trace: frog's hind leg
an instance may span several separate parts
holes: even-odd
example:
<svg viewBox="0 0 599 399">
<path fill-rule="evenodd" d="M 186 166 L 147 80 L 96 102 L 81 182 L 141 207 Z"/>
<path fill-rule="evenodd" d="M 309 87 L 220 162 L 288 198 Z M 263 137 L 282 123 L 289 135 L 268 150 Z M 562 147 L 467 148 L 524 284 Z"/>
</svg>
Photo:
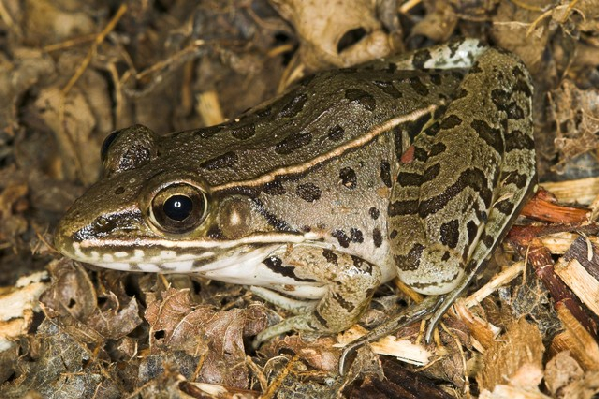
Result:
<svg viewBox="0 0 599 399">
<path fill-rule="evenodd" d="M 442 316 L 473 279 L 509 228 L 530 189 L 535 175 L 534 143 L 532 137 L 531 96 L 532 92 L 530 78 L 523 64 L 512 55 L 489 47 L 474 63 L 464 78 L 456 95 L 438 122 L 429 126 L 416 140 L 413 160 L 400 164 L 388 211 L 392 248 L 399 278 L 415 290 L 426 295 L 439 295 L 436 310 L 431 318 L 427 333 L 427 340 Z"/>
<path fill-rule="evenodd" d="M 272 254 L 267 263 L 276 263 L 279 269 L 283 267 L 288 271 L 292 270 L 293 278 L 298 281 L 313 281 L 316 286 L 320 282 L 326 289 L 323 296 L 316 305 L 309 308 L 305 308 L 306 312 L 288 318 L 276 325 L 267 328 L 257 336 L 255 343 L 264 341 L 291 330 L 315 331 L 326 333 L 338 332 L 348 328 L 356 322 L 367 307 L 374 292 L 381 283 L 381 273 L 379 267 L 371 264 L 358 257 L 348 254 L 311 246 L 296 245 L 290 250 L 285 250 Z"/>
<path fill-rule="evenodd" d="M 491 256 L 495 248 L 503 239 L 528 198 L 537 188 L 536 182 L 535 153 L 532 116 L 532 86 L 531 79 L 523 63 L 512 55 L 496 49 L 489 49 L 474 66 L 483 70 L 493 68 L 493 65 L 510 65 L 507 76 L 509 81 L 492 90 L 492 103 L 497 108 L 496 117 L 501 123 L 503 131 L 503 152 L 492 204 L 488 212 L 487 220 L 469 257 L 462 280 L 452 291 L 439 297 L 437 308 L 430 318 L 425 337 L 429 342 L 434 329 L 445 312 L 450 308 L 457 297 L 465 290 Z M 464 88 L 473 92 L 476 88 Z M 488 132 L 478 131 L 481 136 Z"/>
<path fill-rule="evenodd" d="M 388 211 L 391 246 L 400 279 L 416 290 L 431 296 L 408 312 L 401 313 L 344 349 L 340 363 L 341 374 L 348 355 L 358 347 L 395 331 L 400 327 L 430 317 L 425 338 L 429 341 L 433 331 L 443 315 L 474 278 L 508 230 L 529 193 L 534 190 L 535 162 L 531 109 L 531 81 L 523 63 L 510 54 L 490 48 L 480 56 L 462 82 L 456 97 L 439 120 L 431 124 L 416 138 L 411 156 L 401 160 Z"/>
</svg>

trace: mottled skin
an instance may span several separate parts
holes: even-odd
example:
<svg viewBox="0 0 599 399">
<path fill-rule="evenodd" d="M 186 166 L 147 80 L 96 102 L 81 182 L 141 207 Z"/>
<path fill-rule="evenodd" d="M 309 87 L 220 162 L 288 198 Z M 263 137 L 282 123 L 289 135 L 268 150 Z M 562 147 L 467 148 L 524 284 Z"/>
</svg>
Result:
<svg viewBox="0 0 599 399">
<path fill-rule="evenodd" d="M 284 307 L 301 313 L 265 330 L 257 339 L 262 341 L 289 329 L 335 332 L 348 328 L 359 318 L 379 284 L 398 276 L 417 291 L 431 295 L 448 294 L 432 324 L 463 290 L 509 226 L 530 188 L 534 173 L 529 76 L 523 64 L 512 55 L 467 41 L 448 46 L 439 46 L 392 59 L 309 76 L 282 95 L 229 122 L 212 127 L 160 136 L 139 125 L 122 130 L 107 138 L 103 153 L 104 175 L 67 213 L 57 229 L 56 247 L 65 254 L 80 261 L 123 270 L 193 273 L 212 279 L 252 285 L 259 294 Z M 167 210 L 173 199 L 186 197 L 193 208 L 188 217 L 171 219 Z"/>
</svg>

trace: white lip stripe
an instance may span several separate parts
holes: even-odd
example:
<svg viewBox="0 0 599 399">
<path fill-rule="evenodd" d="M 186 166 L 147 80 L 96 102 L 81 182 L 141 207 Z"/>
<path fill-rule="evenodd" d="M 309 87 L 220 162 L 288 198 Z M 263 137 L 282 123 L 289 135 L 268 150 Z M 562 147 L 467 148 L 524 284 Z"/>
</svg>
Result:
<svg viewBox="0 0 599 399">
<path fill-rule="evenodd" d="M 143 248 L 147 247 L 166 248 L 171 248 L 177 251 L 184 249 L 194 250 L 217 249 L 228 249 L 243 245 L 258 244 L 291 243 L 296 244 L 314 240 L 318 241 L 323 238 L 319 235 L 307 233 L 303 235 L 291 234 L 278 234 L 258 235 L 246 237 L 234 240 L 228 240 L 184 239 L 144 238 L 143 239 L 135 238 L 99 239 L 93 238 L 82 240 L 81 242 L 72 244 L 76 250 L 80 249 L 101 248 L 120 247 Z M 132 258 L 139 256 L 143 256 L 143 250 L 139 249 L 135 249 Z"/>
</svg>

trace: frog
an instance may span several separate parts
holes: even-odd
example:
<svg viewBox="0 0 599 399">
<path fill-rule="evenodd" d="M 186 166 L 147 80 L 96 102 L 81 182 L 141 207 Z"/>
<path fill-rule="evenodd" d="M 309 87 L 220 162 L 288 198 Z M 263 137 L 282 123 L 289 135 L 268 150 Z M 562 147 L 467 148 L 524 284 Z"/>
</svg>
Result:
<svg viewBox="0 0 599 399">
<path fill-rule="evenodd" d="M 130 272 L 182 273 L 202 278 L 250 286 L 251 292 L 294 314 L 261 332 L 256 339 L 260 343 L 292 330 L 331 334 L 346 330 L 359 320 L 379 286 L 396 278 L 430 299 L 407 319 L 429 318 L 427 338 L 456 298 L 463 293 L 484 266 L 536 186 L 535 157 L 532 118 L 532 82 L 524 63 L 512 53 L 469 38 L 351 67 L 308 74 L 285 92 L 235 118 L 214 126 L 161 135 L 140 124 L 113 132 L 105 139 L 102 150 L 102 177 L 77 199 L 58 224 L 54 244 L 61 254 L 83 263 Z"/>
</svg>

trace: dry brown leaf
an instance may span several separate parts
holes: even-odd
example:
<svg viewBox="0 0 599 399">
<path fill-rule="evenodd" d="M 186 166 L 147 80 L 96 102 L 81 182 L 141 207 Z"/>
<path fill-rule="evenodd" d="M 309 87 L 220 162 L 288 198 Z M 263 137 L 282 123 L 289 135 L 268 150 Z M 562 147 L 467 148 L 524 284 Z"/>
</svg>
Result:
<svg viewBox="0 0 599 399">
<path fill-rule="evenodd" d="M 62 3 L 46 0 L 27 0 L 25 7 L 26 11 L 24 21 L 25 28 L 28 38 L 32 43 L 45 44 L 50 44 L 55 41 L 61 41 L 76 35 L 92 33 L 95 27 L 94 20 L 89 14 L 82 10 L 78 12 L 69 12 L 67 7 Z"/>
<path fill-rule="evenodd" d="M 195 360 L 199 381 L 232 386 L 241 388 L 247 386 L 249 371 L 245 361 L 244 337 L 255 335 L 266 326 L 266 314 L 263 307 L 251 306 L 246 309 L 234 309 L 226 311 L 218 311 L 209 305 L 192 306 L 189 289 L 169 289 L 161 293 L 161 299 L 149 296 L 146 317 L 152 329 L 150 342 L 155 361 L 165 365 L 170 361 L 173 351 L 181 351 L 192 357 L 189 361 Z M 181 355 L 177 355 L 177 364 L 181 364 Z M 144 359 L 144 364 L 148 364 L 149 359 Z"/>
<path fill-rule="evenodd" d="M 353 65 L 357 63 L 386 56 L 392 51 L 389 35 L 382 30 L 381 23 L 377 18 L 376 2 L 372 0 L 340 0 L 332 2 L 325 2 L 317 0 L 271 0 L 281 14 L 293 24 L 302 44 L 299 57 L 309 70 L 316 70 L 333 65 L 339 67 Z M 338 52 L 340 41 L 352 32 L 359 33 L 363 31 L 364 37 L 356 43 Z"/>
<path fill-rule="evenodd" d="M 305 362 L 317 370 L 333 371 L 337 369 L 338 365 L 339 350 L 334 347 L 335 340 L 330 337 L 325 337 L 312 341 L 306 341 L 297 336 L 290 336 L 280 340 L 275 340 L 263 346 L 259 351 L 269 357 L 275 356 L 281 353 L 286 353 L 290 351 L 298 355 L 300 360 Z"/>
<path fill-rule="evenodd" d="M 0 219 L 3 223 L 0 223 L 0 243 L 14 241 L 15 237 L 25 232 L 28 226 L 25 216 L 19 210 L 20 206 L 15 206 L 26 199 L 29 193 L 29 188 L 25 176 L 15 172 L 14 168 L 8 168 L 0 171 Z"/>
<path fill-rule="evenodd" d="M 100 155 L 97 150 L 100 146 L 89 144 L 96 138 L 92 133 L 96 123 L 85 93 L 78 89 L 71 90 L 64 100 L 61 100 L 60 90 L 56 88 L 48 88 L 40 93 L 35 103 L 38 116 L 43 119 L 45 125 L 51 128 L 56 135 L 61 155 L 63 177 L 72 178 L 76 177 L 89 184 L 97 180 L 99 173 L 99 166 Z"/>
<path fill-rule="evenodd" d="M 411 36 L 421 35 L 426 37 L 435 42 L 441 43 L 447 41 L 450 37 L 454 30 L 458 21 L 458 17 L 454 11 L 456 4 L 450 4 L 453 2 L 437 1 L 424 1 L 426 12 L 423 19 L 415 25 L 411 32 Z"/>
<path fill-rule="evenodd" d="M 97 298 L 96 291 L 85 269 L 81 266 L 67 259 L 63 259 L 58 263 L 51 265 L 50 269 L 53 279 L 51 286 L 40 299 L 44 306 L 44 310 L 49 317 L 67 316 L 71 316 L 78 320 L 87 320 L 97 309 Z"/>
<path fill-rule="evenodd" d="M 51 59 L 40 50 L 29 47 L 15 49 L 14 59 L 4 59 L 0 60 L 0 130 L 9 132 L 13 130 L 13 122 L 17 117 L 16 113 L 19 100 L 27 90 L 39 84 L 44 77 L 55 72 L 55 67 Z"/>
<path fill-rule="evenodd" d="M 97 309 L 87 320 L 88 324 L 103 336 L 108 339 L 120 339 L 131 333 L 134 329 L 141 325 L 143 321 L 139 314 L 139 307 L 136 298 L 131 298 L 125 306 L 121 308 L 115 294 L 111 294 L 108 299 L 103 305 L 104 310 Z"/>
<path fill-rule="evenodd" d="M 493 28 L 491 32 L 494 38 L 499 46 L 515 53 L 523 60 L 532 74 L 537 72 L 543 67 L 541 57 L 543 51 L 546 45 L 547 35 L 540 35 L 536 34 L 528 35 L 527 32 L 533 22 L 538 18 L 541 13 L 541 9 L 547 2 L 544 0 L 534 0 L 523 3 L 507 1 L 500 1 L 497 10 L 497 14 L 493 19 Z"/>
</svg>

